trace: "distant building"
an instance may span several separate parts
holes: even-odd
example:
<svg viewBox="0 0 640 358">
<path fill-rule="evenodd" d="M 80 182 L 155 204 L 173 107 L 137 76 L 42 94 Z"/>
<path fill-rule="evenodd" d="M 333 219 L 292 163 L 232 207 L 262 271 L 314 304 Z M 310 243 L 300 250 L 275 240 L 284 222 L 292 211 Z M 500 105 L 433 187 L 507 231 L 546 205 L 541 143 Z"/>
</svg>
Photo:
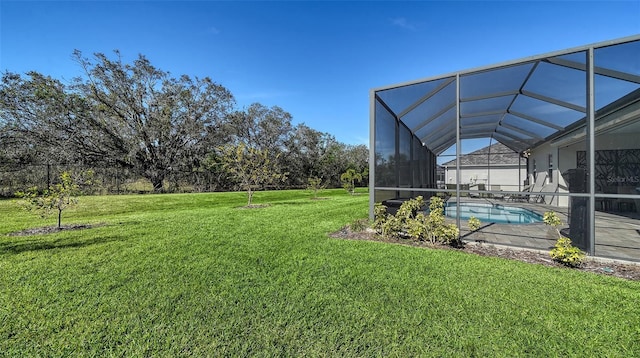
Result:
<svg viewBox="0 0 640 358">
<path fill-rule="evenodd" d="M 473 187 L 474 185 L 483 184 L 487 190 L 493 186 L 497 188 L 499 185 L 499 190 L 512 190 L 517 191 L 526 179 L 527 160 L 500 142 L 494 144 L 467 154 L 460 156 L 460 167 L 461 171 L 460 184 L 469 184 Z M 456 161 L 455 159 L 442 164 L 446 184 L 455 184 L 457 176 L 456 167 Z"/>
</svg>

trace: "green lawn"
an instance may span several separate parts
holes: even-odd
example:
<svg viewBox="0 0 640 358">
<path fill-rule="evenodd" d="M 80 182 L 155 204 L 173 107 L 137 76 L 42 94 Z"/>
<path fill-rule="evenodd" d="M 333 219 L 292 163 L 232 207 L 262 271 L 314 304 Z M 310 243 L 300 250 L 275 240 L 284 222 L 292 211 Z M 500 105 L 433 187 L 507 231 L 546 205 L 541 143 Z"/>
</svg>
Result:
<svg viewBox="0 0 640 358">
<path fill-rule="evenodd" d="M 258 192 L 254 202 L 273 204 L 262 209 L 242 209 L 247 197 L 242 193 L 225 193 L 83 197 L 78 207 L 63 215 L 63 223 L 104 223 L 92 229 L 24 237 L 6 236 L 8 232 L 55 223 L 55 218 L 46 221 L 19 210 L 11 201 L 0 201 L 0 355 L 13 356 L 290 356 L 534 356 L 598 356 L 623 357 L 640 356 L 640 284 L 610 277 L 465 254 L 460 252 L 417 248 L 382 243 L 331 239 L 326 234 L 367 215 L 368 195 L 348 196 L 341 190 L 324 191 L 325 200 L 309 200 L 310 194 L 300 191 Z"/>
</svg>

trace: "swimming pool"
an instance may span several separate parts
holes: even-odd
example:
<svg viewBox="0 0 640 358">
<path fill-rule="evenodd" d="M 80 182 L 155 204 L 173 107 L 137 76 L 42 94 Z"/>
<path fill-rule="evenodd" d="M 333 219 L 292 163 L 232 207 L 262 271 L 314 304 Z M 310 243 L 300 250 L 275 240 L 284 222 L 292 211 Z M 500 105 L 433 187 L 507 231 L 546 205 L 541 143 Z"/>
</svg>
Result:
<svg viewBox="0 0 640 358">
<path fill-rule="evenodd" d="M 460 203 L 460 219 L 468 219 L 472 216 L 477 218 L 484 223 L 499 223 L 520 224 L 537 223 L 543 221 L 543 216 L 533 211 L 524 208 L 504 206 L 500 204 L 468 203 Z M 449 217 L 455 218 L 457 209 L 455 202 L 448 202 L 445 207 L 445 215 Z"/>
</svg>

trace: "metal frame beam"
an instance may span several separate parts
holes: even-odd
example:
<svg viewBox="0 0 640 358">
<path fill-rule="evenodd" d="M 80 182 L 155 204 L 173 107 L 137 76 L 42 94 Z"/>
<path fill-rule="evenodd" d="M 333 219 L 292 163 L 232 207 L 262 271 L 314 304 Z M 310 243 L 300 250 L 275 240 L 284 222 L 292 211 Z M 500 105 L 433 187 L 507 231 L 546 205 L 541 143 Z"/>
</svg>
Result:
<svg viewBox="0 0 640 358">
<path fill-rule="evenodd" d="M 482 96 L 478 96 L 465 98 L 460 100 L 462 103 L 467 102 L 482 100 L 496 98 L 501 97 L 512 96 L 516 95 L 520 93 L 519 90 L 511 90 L 513 91 L 509 91 L 497 92 L 495 93 Z"/>
<path fill-rule="evenodd" d="M 427 143 L 434 137 L 442 137 L 442 136 L 441 132 L 446 129 L 448 129 L 453 126 L 451 122 L 445 121 L 446 122 L 442 124 L 433 130 L 427 135 L 420 139 L 425 143 Z"/>
<path fill-rule="evenodd" d="M 433 149 L 434 154 L 439 155 L 443 152 L 449 148 L 454 144 L 455 144 L 455 137 L 445 142 Z"/>
<path fill-rule="evenodd" d="M 626 72 L 618 71 L 601 67 L 594 67 L 594 74 L 600 75 L 612 78 L 636 83 L 640 84 L 640 76 L 632 74 Z M 562 59 L 555 57 L 557 58 L 552 58 L 546 59 L 546 62 L 557 65 L 569 68 L 583 71 L 587 71 L 586 65 L 578 62 L 567 60 Z"/>
<path fill-rule="evenodd" d="M 386 103 L 383 99 L 376 94 L 374 94 L 375 101 L 376 101 L 382 105 L 385 109 L 397 119 L 397 117 L 395 113 Z M 375 102 L 373 105 L 374 110 L 375 112 Z"/>
<path fill-rule="evenodd" d="M 481 128 L 481 129 L 485 128 L 489 128 L 493 131 L 496 127 L 496 123 L 478 123 L 476 124 L 472 124 L 462 125 L 460 126 L 464 129 L 468 129 Z"/>
<path fill-rule="evenodd" d="M 398 117 L 401 118 L 408 113 L 439 92 L 456 79 L 452 78 L 447 81 L 445 81 L 441 84 L 425 95 L 423 96 L 399 114 Z"/>
<path fill-rule="evenodd" d="M 510 133 L 507 133 L 499 131 L 500 128 L 498 128 L 493 132 L 498 134 L 511 139 L 514 141 L 515 141 L 519 142 L 528 146 L 532 145 L 534 143 L 525 140 L 519 137 L 517 137 Z"/>
<path fill-rule="evenodd" d="M 452 143 L 453 145 L 453 140 L 455 139 L 455 135 L 451 135 L 447 137 L 442 137 L 437 141 L 432 142 L 434 147 L 434 150 L 441 149 L 443 145 L 447 144 L 445 149 L 447 149 Z"/>
<path fill-rule="evenodd" d="M 524 87 L 528 82 L 531 77 L 537 68 L 540 62 L 536 61 L 537 62 L 534 62 L 522 83 L 521 84 L 518 90 L 518 94 L 522 93 Z M 503 116 L 498 124 L 502 123 L 506 115 L 506 113 L 510 112 L 515 102 L 518 97 L 518 95 L 516 95 L 512 100 L 510 104 L 507 106 L 507 110 L 506 112 Z"/>
<path fill-rule="evenodd" d="M 512 139 L 498 132 L 494 132 L 493 137 L 495 138 L 501 143 L 505 145 L 516 152 L 521 152 L 526 149 L 530 147 L 530 144 L 520 142 L 520 141 Z M 519 143 L 522 145 L 518 146 L 515 145 Z"/>
<path fill-rule="evenodd" d="M 470 118 L 483 116 L 492 115 L 497 115 L 506 113 L 507 109 L 506 107 L 505 109 L 490 111 L 480 112 L 476 112 L 471 114 L 463 115 L 461 113 L 460 117 L 461 119 L 466 118 Z"/>
<path fill-rule="evenodd" d="M 589 254 L 595 255 L 595 180 L 596 176 L 595 169 L 595 91 L 594 58 L 594 48 L 592 47 L 587 50 L 587 69 L 586 74 L 587 86 L 586 91 L 587 115 L 587 130 L 588 170 L 589 174 L 588 185 L 589 186 L 588 215 L 587 231 L 588 235 L 588 245 L 587 250 Z"/>
<path fill-rule="evenodd" d="M 502 123 L 501 126 L 508 129 L 521 133 L 535 139 L 544 140 L 544 138 L 532 132 L 513 126 L 507 123 Z"/>
<path fill-rule="evenodd" d="M 495 137 L 493 137 L 496 141 L 501 143 L 510 149 L 517 153 L 521 152 L 524 149 L 515 146 L 511 143 L 502 141 L 498 139 Z"/>
<path fill-rule="evenodd" d="M 376 107 L 376 103 L 379 99 L 375 91 L 371 90 L 369 97 L 370 106 L 369 111 L 370 111 L 369 126 L 369 188 L 374 188 L 375 188 L 375 154 L 376 150 L 375 141 Z M 370 192 L 369 199 L 369 219 L 373 220 L 374 218 L 375 194 L 375 190 Z"/>
<path fill-rule="evenodd" d="M 491 136 L 494 132 L 484 132 L 478 133 L 480 132 L 475 132 L 472 134 L 465 134 L 461 132 L 461 138 L 464 139 L 471 139 L 486 138 L 490 138 Z"/>
<path fill-rule="evenodd" d="M 586 108 L 582 106 L 577 105 L 550 97 L 533 92 L 532 91 L 522 90 L 522 95 L 536 99 L 566 108 L 583 113 L 586 113 Z"/>
<path fill-rule="evenodd" d="M 548 127 L 554 129 L 558 131 L 564 130 L 564 127 L 554 124 L 526 114 L 519 112 L 511 110 L 507 113 L 517 117 Z"/>
<path fill-rule="evenodd" d="M 634 35 L 616 39 L 599 42 L 591 45 L 585 45 L 551 52 L 507 61 L 500 63 L 478 67 L 446 74 L 408 81 L 397 84 L 375 88 L 373 90 L 378 92 L 425 82 L 454 77 L 457 75 L 465 75 L 494 70 L 501 67 L 517 66 L 532 62 L 539 61 L 572 53 L 584 51 L 591 47 L 597 48 L 602 47 L 621 44 L 640 40 L 640 34 Z"/>
<path fill-rule="evenodd" d="M 452 102 L 436 113 L 422 122 L 412 130 L 416 132 L 424 127 L 450 110 L 456 106 L 456 102 Z"/>
<path fill-rule="evenodd" d="M 456 139 L 456 212 L 460 214 L 460 183 L 461 181 L 460 160 L 462 153 L 461 149 L 460 126 L 460 119 L 461 121 L 460 112 L 460 74 L 457 74 L 456 77 Z M 456 224 L 459 229 L 461 226 L 461 220 L 460 215 L 456 215 Z"/>
</svg>

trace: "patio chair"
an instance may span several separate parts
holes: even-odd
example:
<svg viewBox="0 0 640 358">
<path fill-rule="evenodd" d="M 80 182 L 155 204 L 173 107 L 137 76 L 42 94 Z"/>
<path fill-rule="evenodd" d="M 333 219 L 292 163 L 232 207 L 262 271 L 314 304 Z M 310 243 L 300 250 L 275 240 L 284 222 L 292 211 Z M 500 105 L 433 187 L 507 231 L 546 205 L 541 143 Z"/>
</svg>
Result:
<svg viewBox="0 0 640 358">
<path fill-rule="evenodd" d="M 544 187 L 546 183 L 547 173 L 539 173 L 536 178 L 534 185 L 532 186 L 530 191 L 531 193 L 527 200 L 528 202 L 533 196 L 533 202 L 538 203 L 541 199 L 544 200 L 544 196 L 538 193 L 542 192 Z"/>
<path fill-rule="evenodd" d="M 452 194 L 455 193 L 456 189 L 456 184 L 446 184 L 446 190 L 447 188 L 446 195 L 446 196 L 450 197 L 454 195 Z"/>
<path fill-rule="evenodd" d="M 470 184 L 460 184 L 460 190 L 468 191 L 470 188 Z M 468 196 L 468 194 L 466 193 L 461 193 L 461 196 Z"/>
<path fill-rule="evenodd" d="M 492 198 L 500 200 L 504 200 L 505 198 L 505 194 L 503 193 L 492 193 L 490 194 Z M 500 185 L 492 185 L 491 184 L 490 189 L 492 192 L 497 191 L 502 191 Z"/>
<path fill-rule="evenodd" d="M 484 194 L 482 192 L 486 191 L 486 187 L 484 183 L 480 183 L 475 186 L 475 191 L 473 191 L 469 192 L 469 197 L 474 198 L 479 198 L 484 196 Z"/>
<path fill-rule="evenodd" d="M 512 194 L 508 194 L 505 196 L 505 200 L 510 201 L 528 202 L 531 194 L 530 194 L 533 187 L 532 185 L 527 185 L 521 190 L 523 193 Z"/>
</svg>

